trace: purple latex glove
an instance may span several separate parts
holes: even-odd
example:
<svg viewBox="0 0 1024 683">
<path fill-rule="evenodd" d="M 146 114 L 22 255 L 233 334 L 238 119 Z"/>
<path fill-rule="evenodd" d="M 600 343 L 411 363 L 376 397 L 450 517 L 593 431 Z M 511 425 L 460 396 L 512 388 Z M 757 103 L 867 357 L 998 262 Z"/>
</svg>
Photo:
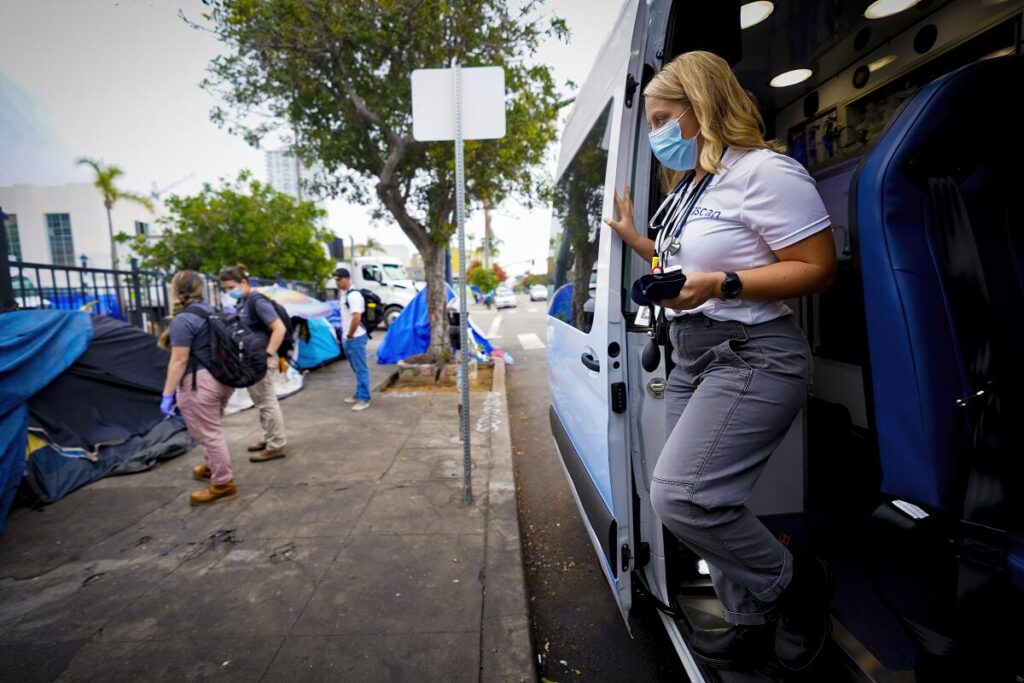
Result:
<svg viewBox="0 0 1024 683">
<path fill-rule="evenodd" d="M 175 416 L 174 405 L 176 396 L 176 392 L 172 392 L 169 394 L 163 394 L 160 406 L 160 411 L 167 416 Z"/>
</svg>

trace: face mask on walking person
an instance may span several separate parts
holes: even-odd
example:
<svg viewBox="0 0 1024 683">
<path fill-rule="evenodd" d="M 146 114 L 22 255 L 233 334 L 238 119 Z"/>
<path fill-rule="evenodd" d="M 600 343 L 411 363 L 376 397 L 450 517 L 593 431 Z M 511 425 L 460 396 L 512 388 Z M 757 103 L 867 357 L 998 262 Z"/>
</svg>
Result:
<svg viewBox="0 0 1024 683">
<path fill-rule="evenodd" d="M 237 302 L 242 299 L 242 293 L 240 288 L 237 288 L 226 292 L 227 296 L 231 298 L 233 301 Z"/>
<path fill-rule="evenodd" d="M 679 121 L 690 111 L 689 107 L 683 114 L 649 134 L 649 138 L 652 150 L 657 159 L 665 166 L 676 171 L 684 171 L 693 169 L 696 165 L 697 153 L 696 134 L 693 138 L 687 139 L 682 137 Z"/>
</svg>

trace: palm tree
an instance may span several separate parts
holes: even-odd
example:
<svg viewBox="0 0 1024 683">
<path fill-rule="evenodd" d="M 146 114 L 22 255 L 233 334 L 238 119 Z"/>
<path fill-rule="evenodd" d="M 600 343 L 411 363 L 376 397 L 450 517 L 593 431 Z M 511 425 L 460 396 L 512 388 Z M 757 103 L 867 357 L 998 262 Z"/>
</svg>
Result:
<svg viewBox="0 0 1024 683">
<path fill-rule="evenodd" d="M 105 166 L 100 162 L 84 157 L 78 160 L 78 165 L 88 165 L 95 171 L 94 185 L 102 195 L 107 214 L 111 249 L 112 269 L 118 271 L 119 261 L 111 214 L 113 206 L 119 201 L 124 200 L 136 203 L 147 208 L 150 212 L 154 212 L 154 205 L 150 198 L 143 195 L 121 190 L 115 184 L 116 179 L 124 174 L 118 166 Z"/>
<path fill-rule="evenodd" d="M 368 236 L 363 244 L 357 245 L 355 248 L 359 256 L 365 256 L 373 253 L 374 252 L 383 252 L 385 251 L 382 245 L 372 236 Z"/>
</svg>

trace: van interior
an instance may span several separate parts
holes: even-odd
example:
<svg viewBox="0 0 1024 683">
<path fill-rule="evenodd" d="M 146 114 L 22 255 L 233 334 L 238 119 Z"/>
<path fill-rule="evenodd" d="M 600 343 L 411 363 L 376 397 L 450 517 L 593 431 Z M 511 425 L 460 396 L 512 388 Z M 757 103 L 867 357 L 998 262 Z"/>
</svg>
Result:
<svg viewBox="0 0 1024 683">
<path fill-rule="evenodd" d="M 741 31 L 735 2 L 674 2 L 668 14 L 663 43 L 654 38 L 638 93 L 658 68 L 680 52 L 704 48 L 726 57 L 761 108 L 769 137 L 779 140 L 813 175 L 832 219 L 839 272 L 831 289 L 790 303 L 816 356 L 809 405 L 771 463 L 749 504 L 793 552 L 827 557 L 836 572 L 833 645 L 816 680 L 930 681 L 935 680 L 1024 681 L 1024 611 L 1024 433 L 1021 394 L 1024 366 L 1014 340 L 1024 308 L 1024 203 L 1020 186 L 1021 135 L 1016 129 L 1024 67 L 1021 51 L 1021 3 L 986 0 L 922 1 L 882 21 L 865 18 L 868 2 L 779 0 L 766 20 Z M 663 529 L 670 602 L 659 606 L 675 618 L 684 636 L 695 629 L 721 625 L 721 611 L 701 561 Z M 648 176 L 649 197 L 636 198 L 638 226 L 665 195 L 646 143 L 646 124 L 640 124 L 636 176 Z M 622 277 L 624 315 L 631 321 L 636 312 L 627 289 L 646 264 L 626 254 Z M 778 674 L 704 670 L 707 680 L 774 680 Z M 772 87 L 772 78 L 798 68 L 811 68 L 812 76 L 797 86 Z M 657 455 L 648 452 L 635 480 L 648 482 Z"/>
</svg>

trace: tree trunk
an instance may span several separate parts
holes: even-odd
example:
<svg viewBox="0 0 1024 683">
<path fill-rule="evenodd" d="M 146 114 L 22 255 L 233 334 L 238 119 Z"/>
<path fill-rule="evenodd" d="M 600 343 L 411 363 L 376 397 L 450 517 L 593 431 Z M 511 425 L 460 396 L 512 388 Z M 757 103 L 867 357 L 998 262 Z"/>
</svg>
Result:
<svg viewBox="0 0 1024 683">
<path fill-rule="evenodd" d="M 109 202 L 105 202 L 105 207 L 107 212 L 108 224 L 108 229 L 111 247 L 112 270 L 118 270 L 119 262 L 117 250 L 117 247 L 112 224 L 111 205 Z"/>
<path fill-rule="evenodd" d="M 445 279 L 446 249 L 431 242 L 428 248 L 420 251 L 424 264 L 425 277 L 427 284 L 427 302 L 430 327 L 430 344 L 426 353 L 427 358 L 441 367 L 449 360 L 451 347 L 448 336 L 448 322 L 446 313 L 447 299 L 447 291 Z"/>
</svg>

